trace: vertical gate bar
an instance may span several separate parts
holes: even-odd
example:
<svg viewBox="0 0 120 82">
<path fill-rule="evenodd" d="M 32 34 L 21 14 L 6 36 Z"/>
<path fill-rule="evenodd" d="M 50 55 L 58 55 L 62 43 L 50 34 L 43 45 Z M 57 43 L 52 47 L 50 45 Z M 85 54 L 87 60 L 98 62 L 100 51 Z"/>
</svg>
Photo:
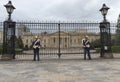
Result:
<svg viewBox="0 0 120 82">
<path fill-rule="evenodd" d="M 15 51 L 15 39 L 17 38 L 15 34 L 16 32 L 16 22 L 14 22 L 14 25 L 13 34 L 14 32 L 13 37 L 13 59 L 15 59 L 15 54 L 16 56 Z"/>
<path fill-rule="evenodd" d="M 58 54 L 59 60 L 61 56 L 61 54 L 60 49 L 61 51 L 60 46 L 61 42 L 60 37 L 60 23 L 58 23 L 58 27 L 59 33 L 58 35 L 59 39 L 59 45 Z"/>
</svg>

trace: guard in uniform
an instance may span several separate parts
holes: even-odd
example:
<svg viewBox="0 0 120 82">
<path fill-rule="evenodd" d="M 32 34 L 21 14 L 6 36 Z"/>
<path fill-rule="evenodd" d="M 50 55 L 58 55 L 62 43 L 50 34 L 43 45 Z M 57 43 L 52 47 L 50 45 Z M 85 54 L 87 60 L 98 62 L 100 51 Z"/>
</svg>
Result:
<svg viewBox="0 0 120 82">
<path fill-rule="evenodd" d="M 84 51 L 84 60 L 86 60 L 86 55 L 88 55 L 89 60 L 91 60 L 90 49 L 90 42 L 87 35 L 86 37 L 85 35 L 85 39 L 82 40 L 82 43 Z"/>
<path fill-rule="evenodd" d="M 38 39 L 38 36 L 35 36 L 35 39 L 32 44 L 33 45 L 33 52 L 34 52 L 34 56 L 33 59 L 34 61 L 36 61 L 36 59 L 39 61 L 41 59 L 39 58 L 39 50 L 41 45 L 40 45 L 40 40 Z M 37 58 L 36 58 L 37 57 Z"/>
</svg>

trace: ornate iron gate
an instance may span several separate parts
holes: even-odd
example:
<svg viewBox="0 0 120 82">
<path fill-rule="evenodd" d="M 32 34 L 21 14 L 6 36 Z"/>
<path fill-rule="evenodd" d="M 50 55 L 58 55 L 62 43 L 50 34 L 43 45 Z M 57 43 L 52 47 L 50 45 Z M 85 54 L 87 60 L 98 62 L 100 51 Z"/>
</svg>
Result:
<svg viewBox="0 0 120 82">
<path fill-rule="evenodd" d="M 16 37 L 22 39 L 23 45 L 23 47 L 17 46 L 16 45 L 16 50 L 21 50 L 22 53 L 17 53 L 16 51 L 16 55 L 33 55 L 32 48 L 32 42 L 34 38 L 36 35 L 40 38 L 42 47 L 41 47 L 40 51 L 40 55 L 58 55 L 59 59 L 61 55 L 66 54 L 81 54 L 83 53 L 82 46 L 81 42 L 85 35 L 87 35 L 89 36 L 91 41 L 98 39 L 99 39 L 99 23 L 87 23 L 71 22 L 67 23 L 69 22 L 17 22 L 16 31 Z"/>
<path fill-rule="evenodd" d="M 85 35 L 88 35 L 91 42 L 95 41 L 96 39 L 100 39 L 100 34 L 99 23 L 89 23 L 69 22 L 44 22 L 40 21 L 36 22 L 18 22 L 20 21 L 16 22 L 16 29 L 15 46 L 15 53 L 18 59 L 20 57 L 24 58 L 26 56 L 28 57 L 33 56 L 32 45 L 32 41 L 33 41 L 35 36 L 37 35 L 41 40 L 41 44 L 42 46 L 40 50 L 40 55 L 46 56 L 47 55 L 53 55 L 58 57 L 59 58 L 60 58 L 62 54 L 63 56 L 64 54 L 68 55 L 72 54 L 73 55 L 79 54 L 83 54 L 82 46 L 81 42 Z M 0 22 L 0 36 L 1 48 L 2 50 L 3 36 L 3 22 Z M 112 37 L 112 39 L 116 31 L 116 27 L 115 29 L 116 24 L 114 23 L 112 23 L 111 26 L 111 32 Z M 93 49 L 92 51 L 91 49 L 91 53 L 96 51 L 96 49 Z"/>
</svg>

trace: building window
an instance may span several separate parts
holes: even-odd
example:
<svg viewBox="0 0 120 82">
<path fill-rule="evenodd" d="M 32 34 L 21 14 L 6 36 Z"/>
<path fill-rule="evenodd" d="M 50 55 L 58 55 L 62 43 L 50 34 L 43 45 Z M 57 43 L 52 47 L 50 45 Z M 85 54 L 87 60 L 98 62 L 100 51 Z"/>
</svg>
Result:
<svg viewBox="0 0 120 82">
<path fill-rule="evenodd" d="M 44 43 L 46 43 L 46 39 L 44 39 Z"/>
<path fill-rule="evenodd" d="M 33 42 L 32 38 L 31 40 L 31 44 Z"/>
<path fill-rule="evenodd" d="M 67 43 L 67 38 L 65 38 L 65 43 Z"/>
<path fill-rule="evenodd" d="M 76 43 L 76 39 L 74 39 L 74 43 Z"/>
<path fill-rule="evenodd" d="M 26 39 L 26 43 L 28 43 L 28 39 Z"/>
<path fill-rule="evenodd" d="M 53 40 L 54 44 L 55 42 L 55 37 Z"/>
<path fill-rule="evenodd" d="M 50 39 L 48 39 L 48 44 L 50 44 Z"/>
<path fill-rule="evenodd" d="M 67 45 L 65 43 L 65 48 L 67 48 Z"/>
<path fill-rule="evenodd" d="M 70 43 L 72 43 L 72 39 L 70 39 Z"/>
<path fill-rule="evenodd" d="M 83 41 L 80 39 L 78 39 L 78 43 L 81 43 Z"/>
<path fill-rule="evenodd" d="M 60 38 L 60 44 L 62 44 L 62 38 Z"/>
</svg>

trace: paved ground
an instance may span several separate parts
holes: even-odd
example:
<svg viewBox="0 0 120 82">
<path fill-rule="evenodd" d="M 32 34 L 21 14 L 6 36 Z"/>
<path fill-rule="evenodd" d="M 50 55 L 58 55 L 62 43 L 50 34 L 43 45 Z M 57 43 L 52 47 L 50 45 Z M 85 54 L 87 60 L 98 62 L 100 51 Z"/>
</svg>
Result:
<svg viewBox="0 0 120 82">
<path fill-rule="evenodd" d="M 97 56 L 98 57 L 93 57 L 93 60 L 83 60 L 83 58 L 81 57 L 75 57 L 71 58 L 70 56 L 68 57 L 64 57 L 60 59 L 54 58 L 45 58 L 41 59 L 41 61 L 23 60 L 15 59 L 17 60 L 7 61 L 0 61 L 0 82 L 120 82 L 120 59 L 114 58 L 116 59 L 102 59 Z"/>
</svg>

